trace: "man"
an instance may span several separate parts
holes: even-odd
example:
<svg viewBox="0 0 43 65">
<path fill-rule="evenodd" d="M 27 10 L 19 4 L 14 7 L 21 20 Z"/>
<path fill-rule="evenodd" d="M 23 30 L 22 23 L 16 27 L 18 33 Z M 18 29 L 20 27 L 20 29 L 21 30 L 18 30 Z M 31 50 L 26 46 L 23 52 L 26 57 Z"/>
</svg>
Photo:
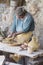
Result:
<svg viewBox="0 0 43 65">
<path fill-rule="evenodd" d="M 16 10 L 16 14 L 14 16 L 14 20 L 10 29 L 10 35 L 9 33 L 8 37 L 12 37 L 12 35 L 15 39 L 16 38 L 17 43 L 26 43 L 24 42 L 28 43 L 32 35 L 32 31 L 34 31 L 34 20 L 31 14 L 27 12 L 24 8 L 20 7 L 19 6 Z M 10 57 L 14 59 L 16 61 L 17 61 L 19 60 L 15 59 L 20 57 L 18 56 L 15 58 L 15 55 L 10 55 Z"/>
<path fill-rule="evenodd" d="M 34 31 L 34 26 L 35 28 L 34 24 L 34 20 L 31 14 L 27 12 L 24 8 L 20 7 L 19 6 L 16 10 L 16 14 L 14 16 L 14 20 L 10 29 L 10 35 L 8 35 L 8 37 L 15 36 L 13 37 L 17 36 L 17 39 L 20 41 L 24 41 L 22 42 L 21 43 L 25 42 L 26 41 L 30 41 L 28 40 L 32 35 L 32 31 Z M 19 39 L 19 37 L 20 37 L 20 38 Z"/>
</svg>

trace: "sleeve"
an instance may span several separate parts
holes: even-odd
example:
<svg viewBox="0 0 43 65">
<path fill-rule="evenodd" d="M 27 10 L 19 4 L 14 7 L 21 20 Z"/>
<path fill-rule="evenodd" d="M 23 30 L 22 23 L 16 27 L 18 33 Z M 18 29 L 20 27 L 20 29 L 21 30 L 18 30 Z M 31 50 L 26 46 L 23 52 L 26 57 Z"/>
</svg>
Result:
<svg viewBox="0 0 43 65">
<path fill-rule="evenodd" d="M 16 31 L 16 16 L 14 16 L 14 19 L 12 24 L 10 28 L 10 32 L 13 33 Z"/>
<path fill-rule="evenodd" d="M 26 21 L 23 25 L 23 32 L 29 32 L 32 27 L 33 23 L 34 25 L 34 20 L 32 16 L 28 16 Z"/>
</svg>

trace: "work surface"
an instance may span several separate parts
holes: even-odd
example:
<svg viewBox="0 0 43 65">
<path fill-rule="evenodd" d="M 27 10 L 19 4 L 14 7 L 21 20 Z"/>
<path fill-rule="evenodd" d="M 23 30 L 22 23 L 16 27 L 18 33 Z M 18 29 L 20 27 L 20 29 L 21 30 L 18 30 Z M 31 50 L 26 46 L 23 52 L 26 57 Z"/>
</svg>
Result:
<svg viewBox="0 0 43 65">
<path fill-rule="evenodd" d="M 7 44 L 1 43 L 0 41 L 0 51 L 3 51 L 11 53 L 16 53 L 23 56 L 27 56 L 31 58 L 35 57 L 39 55 L 43 54 L 43 50 L 41 49 L 37 50 L 39 51 L 33 52 L 32 54 L 28 54 L 30 53 L 26 50 L 20 50 L 22 49 L 18 46 L 11 46 Z"/>
</svg>

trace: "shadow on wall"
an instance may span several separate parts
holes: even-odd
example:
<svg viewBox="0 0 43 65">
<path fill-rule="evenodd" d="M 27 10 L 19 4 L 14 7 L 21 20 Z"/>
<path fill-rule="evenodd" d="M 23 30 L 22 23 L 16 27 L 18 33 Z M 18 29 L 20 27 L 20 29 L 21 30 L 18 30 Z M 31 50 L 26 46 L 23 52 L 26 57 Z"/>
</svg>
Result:
<svg viewBox="0 0 43 65">
<path fill-rule="evenodd" d="M 43 48 L 43 38 L 41 39 L 39 39 L 40 47 L 42 50 Z"/>
</svg>

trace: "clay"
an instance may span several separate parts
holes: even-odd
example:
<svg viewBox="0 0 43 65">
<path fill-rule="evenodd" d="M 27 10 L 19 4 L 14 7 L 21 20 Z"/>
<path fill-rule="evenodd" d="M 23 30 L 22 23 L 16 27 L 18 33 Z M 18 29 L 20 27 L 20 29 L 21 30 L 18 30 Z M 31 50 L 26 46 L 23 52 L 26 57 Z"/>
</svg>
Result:
<svg viewBox="0 0 43 65">
<path fill-rule="evenodd" d="M 33 36 L 31 41 L 29 42 L 28 47 L 28 51 L 31 53 L 34 51 L 38 50 L 40 45 L 37 38 Z"/>
</svg>

